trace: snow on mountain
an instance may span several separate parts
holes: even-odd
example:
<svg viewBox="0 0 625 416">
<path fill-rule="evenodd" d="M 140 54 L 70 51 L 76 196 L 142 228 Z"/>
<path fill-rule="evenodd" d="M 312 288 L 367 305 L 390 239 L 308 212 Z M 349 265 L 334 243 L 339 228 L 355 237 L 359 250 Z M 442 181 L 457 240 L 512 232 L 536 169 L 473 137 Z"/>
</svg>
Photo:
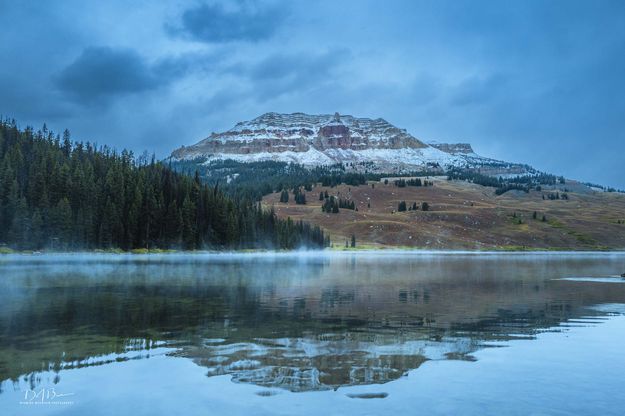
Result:
<svg viewBox="0 0 625 416">
<path fill-rule="evenodd" d="M 242 162 L 264 161 L 269 160 L 298 163 L 307 166 L 331 165 L 339 163 L 350 165 L 356 169 L 360 166 L 372 171 L 421 170 L 439 168 L 444 170 L 454 167 L 477 167 L 488 165 L 504 168 L 507 164 L 477 155 L 469 144 L 426 143 L 382 119 L 359 118 L 348 115 L 322 115 L 266 113 L 250 121 L 239 122 L 230 130 L 220 133 L 215 133 L 193 145 L 177 149 L 172 154 L 173 160 L 190 160 L 203 157 L 208 161 L 230 159 Z"/>
</svg>

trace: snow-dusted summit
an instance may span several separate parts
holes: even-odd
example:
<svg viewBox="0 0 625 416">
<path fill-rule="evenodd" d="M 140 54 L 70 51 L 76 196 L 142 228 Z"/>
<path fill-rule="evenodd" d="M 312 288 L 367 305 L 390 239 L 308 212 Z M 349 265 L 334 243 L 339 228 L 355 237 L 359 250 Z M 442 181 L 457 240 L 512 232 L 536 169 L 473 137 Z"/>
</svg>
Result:
<svg viewBox="0 0 625 416">
<path fill-rule="evenodd" d="M 329 165 L 340 163 L 371 170 L 388 172 L 402 170 L 413 170 L 437 168 L 446 169 L 453 167 L 475 167 L 500 162 L 478 156 L 468 144 L 427 144 L 409 134 L 405 129 L 401 129 L 382 119 L 359 118 L 348 115 L 310 115 L 302 113 L 285 114 L 267 113 L 250 121 L 240 122 L 224 133 L 215 133 L 194 145 L 177 149 L 172 154 L 173 160 L 189 160 L 202 158 L 208 161 L 228 159 L 244 162 L 271 160 L 297 163 L 308 166 Z"/>
</svg>

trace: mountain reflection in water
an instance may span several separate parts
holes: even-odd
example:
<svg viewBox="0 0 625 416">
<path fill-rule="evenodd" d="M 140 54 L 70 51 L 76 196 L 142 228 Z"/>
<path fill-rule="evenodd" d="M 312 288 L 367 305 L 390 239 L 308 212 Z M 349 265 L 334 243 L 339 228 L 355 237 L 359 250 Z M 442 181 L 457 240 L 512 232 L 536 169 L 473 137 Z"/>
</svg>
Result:
<svg viewBox="0 0 625 416">
<path fill-rule="evenodd" d="M 10 256 L 0 259 L 0 377 L 3 389 L 23 383 L 33 388 L 41 382 L 40 373 L 52 371 L 58 384 L 64 369 L 101 365 L 133 359 L 144 359 L 157 352 L 187 358 L 204 367 L 208 376 L 230 374 L 233 381 L 298 391 L 335 389 L 341 386 L 383 383 L 400 377 L 428 360 L 475 360 L 471 354 L 495 341 L 533 337 L 539 332 L 579 318 L 599 318 L 606 313 L 588 307 L 601 304 L 625 303 L 625 285 L 562 278 L 581 276 L 607 277 L 625 268 L 625 256 L 616 254 L 578 255 L 498 255 L 387 253 L 323 254 L 297 253 L 289 254 L 121 256 L 96 255 L 74 256 Z"/>
</svg>

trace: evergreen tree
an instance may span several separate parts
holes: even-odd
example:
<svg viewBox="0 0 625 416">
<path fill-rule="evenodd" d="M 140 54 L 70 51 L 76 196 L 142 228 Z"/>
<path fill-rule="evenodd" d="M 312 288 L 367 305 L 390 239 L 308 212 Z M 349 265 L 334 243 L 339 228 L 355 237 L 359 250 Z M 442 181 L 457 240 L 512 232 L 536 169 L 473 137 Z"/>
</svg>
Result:
<svg viewBox="0 0 625 416">
<path fill-rule="evenodd" d="M 306 199 L 305 194 L 298 189 L 296 189 L 294 193 L 294 197 L 296 204 L 300 204 L 302 205 L 306 204 Z"/>
<path fill-rule="evenodd" d="M 14 242 L 15 247 L 22 249 L 32 248 L 29 246 L 30 232 L 30 220 L 28 212 L 28 207 L 25 197 L 20 197 L 15 205 L 16 209 L 12 216 L 12 224 L 9 233 L 8 240 Z"/>
<path fill-rule="evenodd" d="M 167 208 L 166 214 L 164 220 L 164 233 L 163 238 L 175 245 L 179 244 L 181 240 L 182 228 L 183 221 L 181 212 L 177 208 L 176 200 L 174 198 L 169 204 Z"/>
<path fill-rule="evenodd" d="M 50 210 L 49 220 L 50 236 L 55 243 L 57 249 L 66 249 L 71 247 L 73 232 L 73 226 L 72 213 L 69 201 L 65 196 Z"/>
<path fill-rule="evenodd" d="M 338 203 L 337 200 L 334 196 L 329 197 L 331 198 L 326 199 L 323 205 L 322 206 L 322 211 L 328 213 L 338 213 L 339 211 L 340 199 Z"/>
<path fill-rule="evenodd" d="M 35 209 L 32 215 L 30 222 L 30 244 L 33 249 L 36 249 L 45 246 L 44 235 L 44 223 L 43 218 L 39 209 Z"/>
<path fill-rule="evenodd" d="M 116 210 L 114 204 L 109 197 L 107 199 L 101 217 L 99 224 L 98 235 L 98 247 L 109 248 L 114 247 L 115 238 L 114 229 L 115 231 L 116 218 Z"/>
<path fill-rule="evenodd" d="M 277 218 L 273 210 L 263 210 L 256 200 L 241 196 L 228 196 L 221 191 L 218 183 L 209 187 L 202 182 L 198 171 L 191 177 L 177 173 L 147 155 L 137 159 L 128 151 L 117 152 L 105 146 L 98 148 L 88 143 L 72 143 L 68 131 L 61 138 L 44 129 L 35 133 L 30 127 L 20 131 L 13 122 L 0 121 L 0 243 L 19 249 L 121 248 L 126 250 L 139 247 L 156 248 L 181 247 L 191 249 L 202 247 L 231 248 L 255 247 L 264 248 L 325 247 L 330 241 L 321 228 Z M 299 201 L 305 201 L 304 193 L 300 193 Z"/>
<path fill-rule="evenodd" d="M 196 240 L 197 236 L 196 221 L 196 208 L 195 203 L 191 201 L 191 198 L 187 195 L 184 199 L 182 206 L 181 217 L 182 215 L 182 237 L 183 247 L 188 250 L 192 250 L 196 248 L 197 241 Z M 228 238 L 232 242 L 236 237 L 232 235 Z M 234 223 L 233 218 L 229 222 Z"/>
</svg>

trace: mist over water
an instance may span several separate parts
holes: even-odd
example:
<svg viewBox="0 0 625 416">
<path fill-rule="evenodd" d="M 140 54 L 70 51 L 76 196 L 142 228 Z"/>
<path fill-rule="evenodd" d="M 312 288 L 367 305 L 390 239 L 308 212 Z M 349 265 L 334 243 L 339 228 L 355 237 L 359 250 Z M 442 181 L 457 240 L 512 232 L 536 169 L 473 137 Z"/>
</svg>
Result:
<svg viewBox="0 0 625 416">
<path fill-rule="evenodd" d="M 576 389 L 601 402 L 602 413 L 615 414 L 623 400 L 613 393 L 622 388 L 623 355 L 615 345 L 623 342 L 625 287 L 616 277 L 625 271 L 624 253 L 520 253 L 514 254 L 443 252 L 306 252 L 264 253 L 130 255 L 78 254 L 0 257 L 0 407 L 12 410 L 10 414 L 29 414 L 33 408 L 20 403 L 26 391 L 55 388 L 57 392 L 73 392 L 72 405 L 40 405 L 36 411 L 77 414 L 86 409 L 95 414 L 136 413 L 166 414 L 168 408 L 204 415 L 195 405 L 216 406 L 228 414 L 250 413 L 238 397 L 242 397 L 261 414 L 300 412 L 362 412 L 362 402 L 383 403 L 398 412 L 413 409 L 410 399 L 425 400 L 426 392 L 440 398 L 422 406 L 435 414 L 459 404 L 453 401 L 441 402 L 439 388 L 461 401 L 467 414 L 483 414 L 482 403 L 506 395 L 521 415 L 542 408 L 494 382 L 514 374 L 525 395 L 534 396 L 549 405 L 574 395 Z M 603 387 L 589 386 L 582 380 L 603 369 Z M 555 365 L 568 388 L 565 392 L 553 385 Z M 162 413 L 147 404 L 148 396 L 161 404 Z M 504 365 L 492 365 L 500 354 L 508 354 Z M 483 384 L 482 398 L 473 391 L 472 384 Z M 115 391 L 116 402 L 99 407 Z M 374 404 L 373 414 L 387 413 L 381 405 Z M 589 349 L 594 353 L 592 366 L 587 362 Z M 191 395 L 183 399 L 179 394 L 184 388 Z M 157 389 L 159 398 L 149 396 Z"/>
</svg>

